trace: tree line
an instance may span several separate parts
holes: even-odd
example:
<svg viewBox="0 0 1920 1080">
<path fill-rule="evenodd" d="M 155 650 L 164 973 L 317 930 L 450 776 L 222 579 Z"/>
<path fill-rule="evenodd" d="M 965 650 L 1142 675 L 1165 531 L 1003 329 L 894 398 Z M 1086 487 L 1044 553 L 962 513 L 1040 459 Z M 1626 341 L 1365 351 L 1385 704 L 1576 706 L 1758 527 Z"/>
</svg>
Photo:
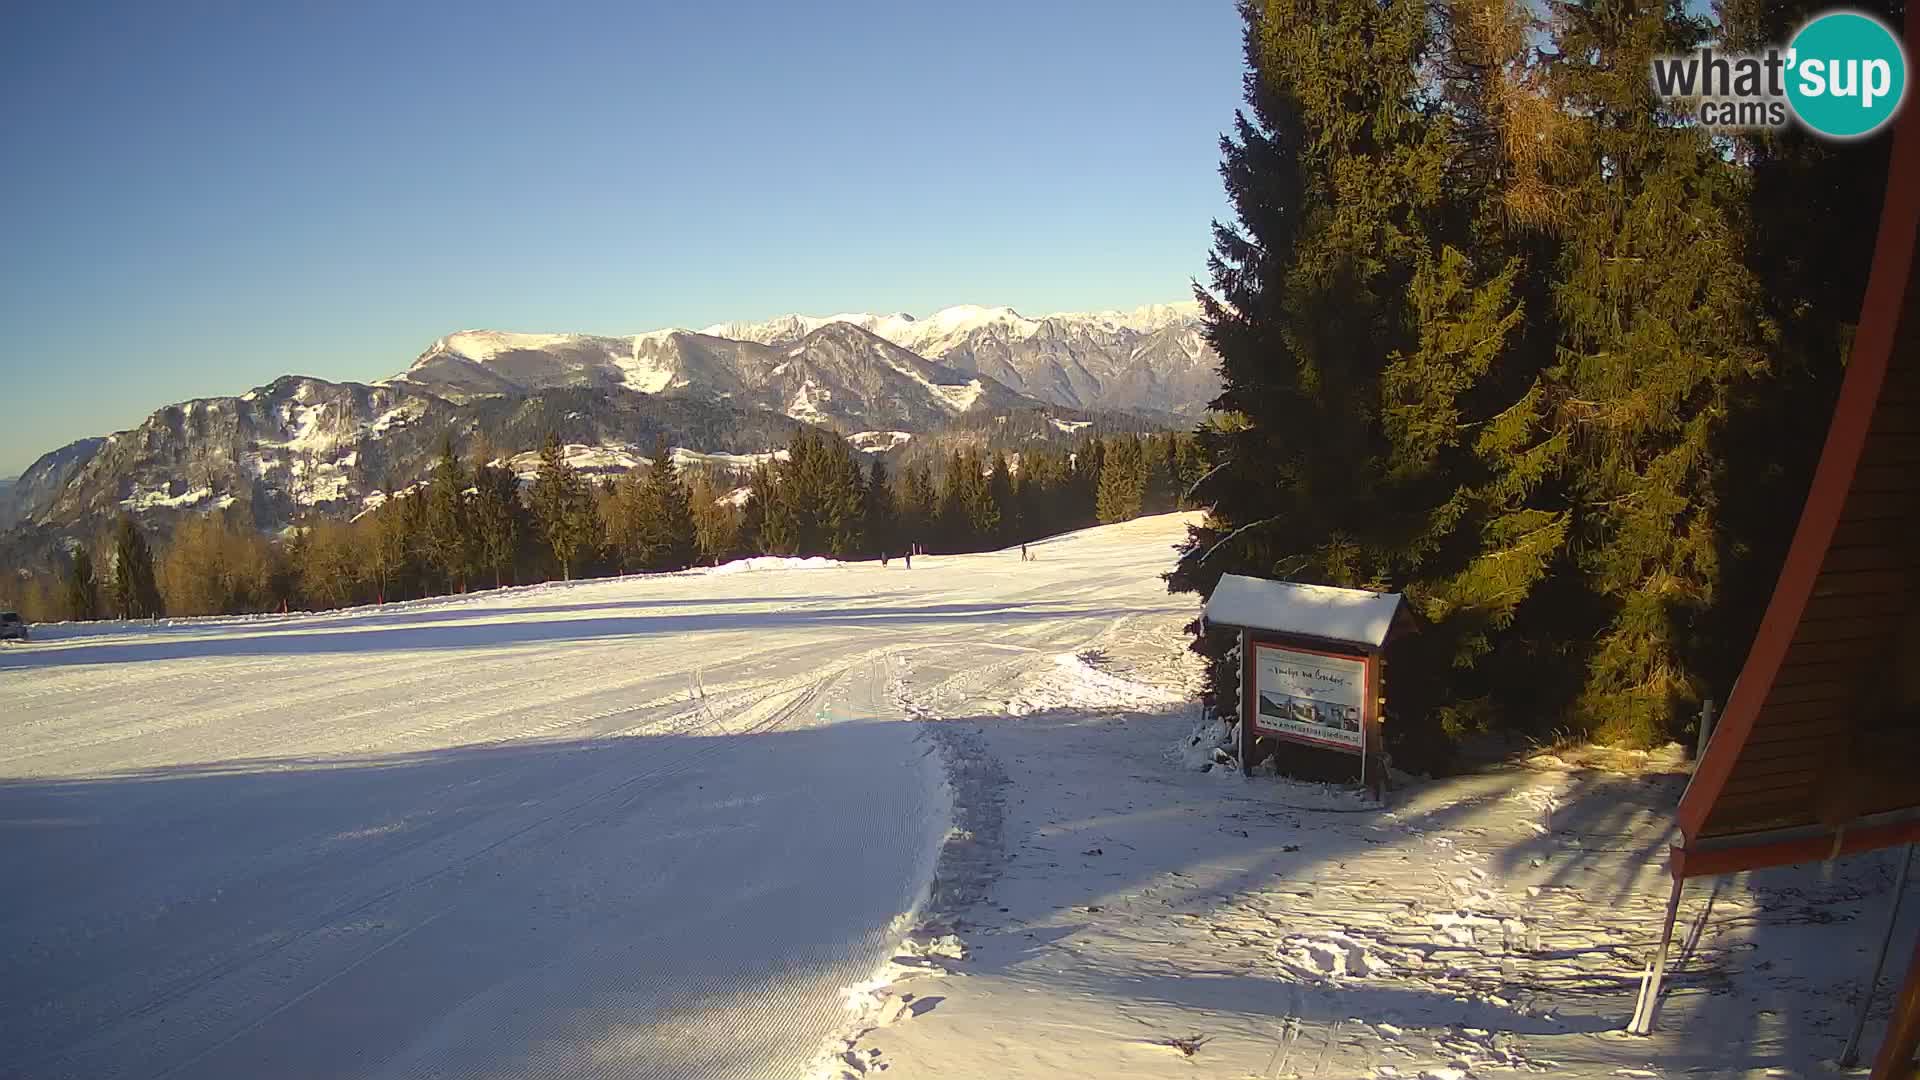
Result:
<svg viewBox="0 0 1920 1080">
<path fill-rule="evenodd" d="M 1421 625 L 1391 656 L 1389 745 L 1402 761 L 1443 765 L 1460 738 L 1476 731 L 1569 732 L 1624 744 L 1651 745 L 1683 729 L 1703 697 L 1725 697 L 1778 571 L 1830 414 L 1861 294 L 1885 173 L 1887 139 L 1825 144 L 1795 131 L 1719 134 L 1690 123 L 1688 103 L 1658 99 L 1647 75 L 1653 55 L 1780 42 L 1809 12 L 1808 4 L 1731 0 L 1713 9 L 1647 0 L 1245 0 L 1246 107 L 1222 142 L 1222 172 L 1235 220 L 1215 225 L 1209 288 L 1196 289 L 1225 386 L 1199 439 L 1206 470 L 1193 495 L 1211 513 L 1190 535 L 1169 586 L 1207 594 L 1224 572 L 1405 593 Z M 1235 702 L 1239 663 L 1225 634 L 1198 640 L 1223 706 Z"/>
<path fill-rule="evenodd" d="M 863 454 L 834 432 L 802 427 L 780 453 L 746 470 L 679 466 L 662 437 L 645 465 L 599 482 L 572 466 L 556 436 L 545 439 L 531 483 L 525 483 L 482 441 L 465 460 L 447 437 L 423 482 L 384 494 L 376 507 L 352 520 L 316 520 L 271 537 L 231 510 L 187 518 L 156 548 L 133 516 L 122 515 L 101 543 L 76 545 L 64 569 L 22 577 L 19 603 L 29 620 L 139 618 L 329 609 L 586 576 L 673 571 L 755 555 L 820 556 L 852 560 L 899 556 L 910 550 L 947 554 L 995 549 L 1086 526 L 1175 509 L 1200 470 L 1200 447 L 1187 433 L 1090 435 L 1069 450 L 1040 447 L 1016 454 L 969 445 L 906 457 L 896 476 L 881 457 Z"/>
</svg>

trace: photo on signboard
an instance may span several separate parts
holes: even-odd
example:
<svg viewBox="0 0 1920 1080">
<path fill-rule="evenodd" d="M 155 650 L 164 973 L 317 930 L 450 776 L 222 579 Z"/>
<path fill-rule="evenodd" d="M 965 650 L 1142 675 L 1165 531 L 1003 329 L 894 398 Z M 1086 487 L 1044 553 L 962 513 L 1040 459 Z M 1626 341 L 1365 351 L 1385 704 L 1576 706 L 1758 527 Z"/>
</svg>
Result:
<svg viewBox="0 0 1920 1080">
<path fill-rule="evenodd" d="M 1252 727 L 1261 733 L 1317 744 L 1357 749 L 1362 745 L 1364 664 L 1362 660 L 1261 644 L 1256 649 L 1256 712 Z"/>
</svg>

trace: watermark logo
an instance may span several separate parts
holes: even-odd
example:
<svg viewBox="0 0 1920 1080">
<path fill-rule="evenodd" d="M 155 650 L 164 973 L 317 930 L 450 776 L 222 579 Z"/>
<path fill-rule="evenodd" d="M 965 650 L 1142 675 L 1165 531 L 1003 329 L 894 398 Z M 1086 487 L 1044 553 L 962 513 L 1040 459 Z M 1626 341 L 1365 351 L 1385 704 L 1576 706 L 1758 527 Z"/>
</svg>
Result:
<svg viewBox="0 0 1920 1080">
<path fill-rule="evenodd" d="M 1815 17 L 1803 26 L 1784 49 L 1775 46 L 1759 53 L 1723 53 L 1706 47 L 1695 53 L 1657 57 L 1652 62 L 1653 89 L 1663 98 L 1697 100 L 1696 118 L 1702 125 L 1723 130 L 1782 128 L 1793 118 L 1814 133 L 1834 139 L 1862 138 L 1881 129 L 1897 114 L 1906 96 L 1908 63 L 1898 36 L 1879 18 L 1855 11 L 1833 11 Z"/>
</svg>

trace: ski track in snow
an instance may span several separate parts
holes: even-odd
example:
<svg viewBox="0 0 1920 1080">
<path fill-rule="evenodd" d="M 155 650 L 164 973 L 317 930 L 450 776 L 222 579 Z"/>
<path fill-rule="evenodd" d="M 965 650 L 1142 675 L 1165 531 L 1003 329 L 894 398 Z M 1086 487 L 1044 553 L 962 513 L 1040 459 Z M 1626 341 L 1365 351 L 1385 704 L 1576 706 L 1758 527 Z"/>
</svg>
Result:
<svg viewBox="0 0 1920 1080">
<path fill-rule="evenodd" d="M 1157 583 L 1181 520 L 1167 517 L 1038 544 L 1031 564 L 1011 552 L 846 566 L 768 561 L 705 572 L 539 586 L 332 613 L 37 628 L 35 643 L 0 653 L 0 859 L 9 880 L 0 908 L 0 1076 L 793 1077 L 871 1019 L 872 993 L 906 967 L 937 965 L 940 945 L 907 941 L 940 854 L 953 851 L 947 762 L 966 772 L 902 706 L 913 657 L 933 654 L 962 667 L 1015 657 L 1050 668 L 1141 602 L 1162 611 L 1191 606 Z"/>
</svg>

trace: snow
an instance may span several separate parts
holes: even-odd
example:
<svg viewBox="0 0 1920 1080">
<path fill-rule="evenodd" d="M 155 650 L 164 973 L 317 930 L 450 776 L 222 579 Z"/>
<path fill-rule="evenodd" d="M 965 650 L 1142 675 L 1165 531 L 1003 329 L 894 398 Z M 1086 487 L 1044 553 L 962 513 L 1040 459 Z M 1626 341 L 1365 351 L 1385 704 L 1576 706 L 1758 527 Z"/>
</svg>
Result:
<svg viewBox="0 0 1920 1080">
<path fill-rule="evenodd" d="M 407 402 L 386 411 L 372 421 L 368 426 L 368 431 L 375 436 L 383 434 L 391 428 L 404 425 L 418 419 L 423 407 L 415 402 Z"/>
<path fill-rule="evenodd" d="M 1051 422 L 1056 429 L 1067 434 L 1073 434 L 1091 425 L 1092 421 L 1088 420 L 1068 421 L 1057 418 L 1050 418 Z"/>
<path fill-rule="evenodd" d="M 575 470 L 597 476 L 626 472 L 646 462 L 635 447 L 628 444 L 599 444 L 593 445 L 568 443 L 562 447 L 563 460 Z M 519 453 L 507 459 L 507 465 L 520 480 L 530 482 L 538 476 L 542 453 L 536 449 Z"/>
<path fill-rule="evenodd" d="M 959 386 L 942 385 L 937 388 L 941 396 L 958 412 L 965 412 L 973 406 L 984 392 L 984 386 L 977 378 Z"/>
<path fill-rule="evenodd" d="M 733 561 L 706 570 L 705 573 L 712 575 L 725 575 L 749 572 L 823 569 L 844 566 L 842 562 L 821 557 L 800 557 L 758 556 Z"/>
<path fill-rule="evenodd" d="M 1200 318 L 1202 313 L 1200 305 L 1192 300 L 1172 303 L 1148 305 L 1126 311 L 1106 311 L 1086 313 L 1057 313 L 1042 318 L 1060 322 L 1098 325 L 1111 330 L 1125 330 L 1137 333 L 1149 333 Z"/>
<path fill-rule="evenodd" d="M 675 448 L 670 453 L 678 466 L 702 465 L 736 469 L 747 469 L 766 462 L 787 460 L 790 455 L 786 449 L 754 453 L 706 452 Z"/>
<path fill-rule="evenodd" d="M 528 333 L 488 330 L 466 330 L 440 338 L 414 366 L 418 366 L 439 355 L 454 355 L 478 362 L 484 362 L 492 359 L 501 353 L 516 350 L 539 350 L 569 343 L 577 339 L 575 334 Z"/>
<path fill-rule="evenodd" d="M 603 443 L 599 444 L 566 444 L 562 449 L 564 460 L 576 470 L 596 476 L 615 475 L 651 463 L 651 458 L 638 445 L 627 443 Z M 676 447 L 669 452 L 678 467 L 709 466 L 727 469 L 747 469 L 764 462 L 787 459 L 787 450 L 755 453 L 705 452 Z M 540 464 L 540 451 L 532 450 L 515 454 L 503 462 L 520 480 L 530 482 L 537 477 Z"/>
<path fill-rule="evenodd" d="M 325 614 L 36 627 L 35 642 L 1 651 L 0 889 L 0 1059 L 21 1075 L 843 1077 L 1168 1077 L 1831 1076 L 1895 871 L 1890 852 L 1690 885 L 1659 1031 L 1649 1040 L 1621 1035 L 1666 895 L 1663 856 L 1685 771 L 1679 754 L 1538 759 L 1439 782 L 1404 781 L 1384 808 L 1344 787 L 1293 782 L 1216 765 L 1232 732 L 1196 714 L 1196 663 L 1181 631 L 1196 607 L 1158 579 L 1192 516 L 1168 515 L 1075 533 L 1015 551 L 861 564 L 775 560 L 684 573 L 541 585 Z M 1909 905 L 1899 941 L 1920 930 L 1920 905 Z"/>
<path fill-rule="evenodd" d="M 871 453 L 883 453 L 892 451 L 911 441 L 913 437 L 912 432 L 896 431 L 863 431 L 847 437 L 849 444 L 862 452 Z"/>
<path fill-rule="evenodd" d="M 1384 642 L 1403 603 L 1400 595 L 1271 580 L 1224 574 L 1204 609 L 1208 622 L 1224 626 L 1241 626 L 1377 647 Z"/>
<path fill-rule="evenodd" d="M 825 424 L 830 420 L 821 410 L 815 400 L 816 393 L 822 400 L 830 400 L 831 392 L 817 387 L 811 378 L 807 378 L 802 383 L 786 411 L 786 415 L 803 422 Z"/>
<path fill-rule="evenodd" d="M 631 354 L 624 358 L 615 358 L 615 364 L 622 372 L 623 381 L 631 388 L 646 393 L 660 393 L 676 385 L 686 385 L 687 380 L 682 377 L 674 366 L 643 355 L 644 347 L 664 345 L 669 337 L 678 331 L 669 330 L 634 335 Z"/>
<path fill-rule="evenodd" d="M 1026 340 L 1044 332 L 1050 326 L 1075 331 L 1146 334 L 1199 317 L 1199 304 L 1190 301 L 1145 306 L 1128 311 L 1062 312 L 1031 319 L 1009 307 L 965 304 L 944 307 L 920 319 L 905 313 L 850 312 L 826 316 L 786 314 L 759 322 L 727 322 L 710 325 L 699 332 L 705 335 L 771 344 L 792 342 L 836 321 L 852 324 L 896 345 L 928 355 L 941 354 L 977 332 L 990 331 L 1009 340 Z"/>
<path fill-rule="evenodd" d="M 164 489 L 136 490 L 134 494 L 120 502 L 121 506 L 133 511 L 148 511 L 158 509 L 182 509 L 194 506 L 211 498 L 213 494 L 209 488 L 203 486 L 189 490 L 178 495 L 168 495 Z"/>
</svg>

